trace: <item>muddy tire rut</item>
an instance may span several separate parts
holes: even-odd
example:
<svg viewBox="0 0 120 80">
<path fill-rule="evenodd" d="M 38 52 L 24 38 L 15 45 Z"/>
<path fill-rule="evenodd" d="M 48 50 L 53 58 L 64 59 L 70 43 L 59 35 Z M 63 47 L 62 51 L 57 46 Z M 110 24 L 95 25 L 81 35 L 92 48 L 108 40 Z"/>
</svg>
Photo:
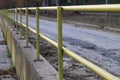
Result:
<svg viewBox="0 0 120 80">
<path fill-rule="evenodd" d="M 76 61 L 64 54 L 63 60 L 64 76 L 65 80 L 103 80 L 103 79 L 94 73 L 90 70 L 86 68 L 86 67 L 81 64 L 76 62 Z M 56 48 L 43 39 L 40 39 L 40 48 L 41 52 L 40 50 L 42 56 L 44 56 L 48 61 L 48 63 L 49 61 L 51 65 L 52 64 L 55 69 L 58 70 L 58 64 L 57 60 L 58 60 L 57 52 L 57 48 Z M 36 35 L 30 31 L 29 32 L 29 41 L 36 49 Z"/>
</svg>

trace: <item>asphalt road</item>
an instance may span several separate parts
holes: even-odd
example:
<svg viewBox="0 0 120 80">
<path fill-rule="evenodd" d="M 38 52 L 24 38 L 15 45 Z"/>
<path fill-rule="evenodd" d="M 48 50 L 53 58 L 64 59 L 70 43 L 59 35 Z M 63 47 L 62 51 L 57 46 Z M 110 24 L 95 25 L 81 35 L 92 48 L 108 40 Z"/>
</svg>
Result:
<svg viewBox="0 0 120 80">
<path fill-rule="evenodd" d="M 80 27 L 76 27 L 74 26 L 76 25 L 72 24 L 63 23 L 63 45 L 80 55 L 84 57 L 98 65 L 99 65 L 110 72 L 115 74 L 116 75 L 120 77 L 120 34 L 108 32 L 97 30 L 89 29 Z M 43 19 L 40 19 L 40 32 L 45 35 L 54 40 L 57 41 L 57 22 Z M 36 19 L 33 17 L 29 17 L 29 26 L 33 28 L 34 30 L 36 27 Z M 25 23 L 25 16 L 23 16 L 23 23 Z"/>
</svg>

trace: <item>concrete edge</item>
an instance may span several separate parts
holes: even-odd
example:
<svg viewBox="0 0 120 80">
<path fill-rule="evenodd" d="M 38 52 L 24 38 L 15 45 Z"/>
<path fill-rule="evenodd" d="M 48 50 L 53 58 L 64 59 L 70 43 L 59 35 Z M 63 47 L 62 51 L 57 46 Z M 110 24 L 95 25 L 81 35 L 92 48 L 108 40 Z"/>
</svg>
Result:
<svg viewBox="0 0 120 80">
<path fill-rule="evenodd" d="M 49 62 L 42 56 L 41 57 L 42 61 L 35 61 L 36 57 L 36 49 L 33 48 L 32 45 L 28 44 L 32 47 L 28 48 L 25 48 L 26 41 L 24 40 L 20 40 L 20 36 L 16 34 L 16 32 L 11 29 L 11 27 L 7 24 L 5 23 L 6 28 L 3 28 L 3 31 L 5 35 L 7 43 L 11 53 L 12 53 L 12 58 L 13 62 L 16 67 L 16 69 L 17 75 L 19 80 L 57 80 L 58 78 L 57 72 Z"/>
</svg>

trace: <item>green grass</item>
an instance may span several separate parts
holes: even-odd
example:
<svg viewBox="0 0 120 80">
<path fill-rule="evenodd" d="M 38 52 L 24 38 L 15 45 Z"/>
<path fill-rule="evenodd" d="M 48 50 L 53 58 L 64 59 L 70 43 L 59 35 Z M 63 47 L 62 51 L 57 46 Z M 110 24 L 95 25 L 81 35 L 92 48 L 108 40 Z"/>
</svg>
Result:
<svg viewBox="0 0 120 80">
<path fill-rule="evenodd" d="M 7 52 L 7 57 L 10 58 L 11 58 L 11 54 L 9 50 Z"/>
<path fill-rule="evenodd" d="M 11 66 L 10 68 L 9 66 L 9 71 L 15 71 L 15 66 Z"/>
</svg>

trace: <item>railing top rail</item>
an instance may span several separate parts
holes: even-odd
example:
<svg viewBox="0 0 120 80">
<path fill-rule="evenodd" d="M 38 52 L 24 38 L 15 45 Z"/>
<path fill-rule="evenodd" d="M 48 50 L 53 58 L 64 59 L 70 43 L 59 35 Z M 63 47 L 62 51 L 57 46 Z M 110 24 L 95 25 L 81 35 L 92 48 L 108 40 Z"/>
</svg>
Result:
<svg viewBox="0 0 120 80">
<path fill-rule="evenodd" d="M 55 6 L 51 7 L 39 7 L 40 10 L 57 10 L 57 7 L 53 7 Z"/>
<path fill-rule="evenodd" d="M 81 11 L 88 11 L 101 12 L 120 12 L 120 4 L 110 4 L 108 5 L 90 5 L 76 6 L 63 6 L 63 8 L 62 6 L 63 10 L 69 10 L 76 11 L 74 10 Z"/>
<path fill-rule="evenodd" d="M 104 5 L 106 4 L 102 5 L 87 5 L 73 6 L 61 6 L 63 9 L 64 10 L 79 11 L 83 11 L 94 12 L 120 12 L 120 4 L 112 4 Z M 49 6 L 51 7 L 46 6 L 48 7 L 38 7 L 40 10 L 57 10 L 57 6 Z M 26 7 L 30 10 L 35 10 L 37 7 Z M 19 10 L 21 9 L 24 10 L 27 8 L 15 8 Z M 9 10 L 13 10 L 15 9 L 11 9 Z"/>
<path fill-rule="evenodd" d="M 36 8 L 39 8 L 41 10 L 57 10 L 57 7 L 53 6 L 54 7 L 32 7 L 20 8 L 15 8 L 19 10 L 21 9 L 24 10 L 27 8 L 30 10 L 36 10 Z M 11 10 L 13 10 L 12 8 Z"/>
<path fill-rule="evenodd" d="M 28 7 L 29 10 L 36 10 L 36 7 Z"/>
</svg>

